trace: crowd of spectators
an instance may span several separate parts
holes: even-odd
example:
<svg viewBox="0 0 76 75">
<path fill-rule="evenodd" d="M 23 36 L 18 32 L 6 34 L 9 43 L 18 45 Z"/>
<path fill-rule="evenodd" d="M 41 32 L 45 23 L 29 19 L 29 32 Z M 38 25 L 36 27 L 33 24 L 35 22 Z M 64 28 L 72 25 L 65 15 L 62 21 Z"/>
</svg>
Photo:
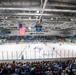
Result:
<svg viewBox="0 0 76 75">
<path fill-rule="evenodd" d="M 65 38 L 57 36 L 11 36 L 9 37 L 3 37 L 3 39 L 1 39 L 3 43 L 10 43 L 15 42 L 19 43 L 20 41 L 27 42 L 34 42 L 35 41 L 46 42 L 44 41 L 49 42 L 57 42 L 66 41 Z"/>
<path fill-rule="evenodd" d="M 29 62 L 24 62 L 26 63 L 21 62 L 17 62 L 13 61 L 13 63 L 0 63 L 0 75 L 76 75 L 76 61 L 74 60 L 59 61 L 55 60 L 56 61 L 43 61 Z"/>
<path fill-rule="evenodd" d="M 76 38 L 72 37 L 68 37 L 54 36 L 10 36 L 6 37 L 1 37 L 0 40 L 0 44 L 13 43 L 19 44 L 21 42 L 25 42 L 23 43 L 28 42 L 49 42 L 56 43 L 63 42 L 76 43 Z"/>
</svg>

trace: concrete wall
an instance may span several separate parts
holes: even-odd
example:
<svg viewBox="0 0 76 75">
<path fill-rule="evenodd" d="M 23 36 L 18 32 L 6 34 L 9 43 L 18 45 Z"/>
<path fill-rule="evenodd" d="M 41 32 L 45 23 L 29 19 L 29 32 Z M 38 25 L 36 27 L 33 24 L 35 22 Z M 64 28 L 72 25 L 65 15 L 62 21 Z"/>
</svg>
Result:
<svg viewBox="0 0 76 75">
<path fill-rule="evenodd" d="M 36 36 L 36 35 L 42 35 L 45 36 L 45 35 L 60 35 L 60 36 L 72 36 L 75 35 L 75 31 L 69 31 L 68 33 L 65 32 L 65 33 L 63 31 L 55 31 L 55 30 L 50 30 L 50 32 L 25 32 L 25 36 L 27 36 L 27 35 Z M 9 36 L 13 36 L 16 35 L 19 36 L 19 30 L 11 30 L 11 34 L 8 34 Z M 62 32 L 63 32 L 63 33 Z M 63 33 L 64 33 L 64 34 Z"/>
<path fill-rule="evenodd" d="M 28 62 L 41 61 L 51 61 L 60 60 L 58 61 L 62 60 L 60 61 L 71 60 L 76 60 L 76 58 L 52 58 L 48 59 L 32 59 L 20 60 L 0 60 L 0 63 L 4 63 L 4 62 L 8 63 L 12 63 L 13 61 L 20 62 L 24 62 L 22 63 L 27 62 Z"/>
</svg>

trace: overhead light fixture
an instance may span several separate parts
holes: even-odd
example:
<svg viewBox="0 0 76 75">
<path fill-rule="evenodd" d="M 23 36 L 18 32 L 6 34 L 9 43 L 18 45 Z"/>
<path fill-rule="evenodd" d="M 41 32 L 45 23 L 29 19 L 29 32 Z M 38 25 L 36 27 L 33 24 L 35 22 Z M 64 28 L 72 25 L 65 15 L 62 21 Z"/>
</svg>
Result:
<svg viewBox="0 0 76 75">
<path fill-rule="evenodd" d="M 38 19 L 38 16 L 36 16 L 36 19 Z"/>
<path fill-rule="evenodd" d="M 74 19 L 71 18 L 70 20 L 72 21 Z"/>
<path fill-rule="evenodd" d="M 29 17 L 29 19 L 30 21 L 31 17 Z"/>
<path fill-rule="evenodd" d="M 7 25 L 10 26 L 10 24 Z"/>
<path fill-rule="evenodd" d="M 28 27 L 29 30 L 31 30 L 31 27 Z"/>
<path fill-rule="evenodd" d="M 39 13 L 39 11 L 36 12 Z"/>
<path fill-rule="evenodd" d="M 9 18 L 7 17 L 6 15 L 5 19 Z"/>
<path fill-rule="evenodd" d="M 50 19 L 53 20 L 53 18 Z"/>
</svg>

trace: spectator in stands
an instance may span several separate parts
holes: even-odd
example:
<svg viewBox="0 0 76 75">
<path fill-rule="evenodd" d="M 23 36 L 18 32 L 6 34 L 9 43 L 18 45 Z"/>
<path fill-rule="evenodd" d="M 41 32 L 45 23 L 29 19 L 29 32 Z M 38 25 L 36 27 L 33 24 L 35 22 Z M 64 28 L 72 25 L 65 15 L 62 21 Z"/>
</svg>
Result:
<svg viewBox="0 0 76 75">
<path fill-rule="evenodd" d="M 67 75 L 66 70 L 63 70 L 62 74 L 60 75 Z"/>
<path fill-rule="evenodd" d="M 21 57 L 22 61 L 24 58 L 23 54 Z"/>
<path fill-rule="evenodd" d="M 69 60 L 65 61 L 44 61 L 38 62 L 40 61 L 36 62 L 30 62 L 32 63 L 28 62 L 24 63 L 20 62 L 15 63 L 15 62 L 14 60 L 12 64 L 8 63 L 1 63 L 0 66 L 0 75 L 4 74 L 7 75 L 14 73 L 18 74 L 19 75 L 24 75 L 22 74 L 27 75 L 76 75 L 76 66 L 75 61 Z"/>
<path fill-rule="evenodd" d="M 36 67 L 32 67 L 30 73 L 30 75 L 36 75 Z"/>
<path fill-rule="evenodd" d="M 15 72 L 16 64 L 15 66 L 15 61 L 13 61 L 12 65 L 11 63 L 11 68 L 13 74 Z"/>
<path fill-rule="evenodd" d="M 5 66 L 3 66 L 3 69 L 1 74 L 3 75 L 6 74 L 4 75 L 9 75 L 10 74 L 8 68 Z"/>
</svg>

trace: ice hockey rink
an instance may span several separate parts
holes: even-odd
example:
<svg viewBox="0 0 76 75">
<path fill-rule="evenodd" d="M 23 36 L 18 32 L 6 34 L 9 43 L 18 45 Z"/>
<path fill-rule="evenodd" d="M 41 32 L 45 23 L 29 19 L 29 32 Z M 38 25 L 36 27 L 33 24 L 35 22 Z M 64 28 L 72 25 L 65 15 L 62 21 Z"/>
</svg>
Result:
<svg viewBox="0 0 76 75">
<path fill-rule="evenodd" d="M 45 59 L 48 58 L 46 59 L 51 58 L 69 58 L 73 57 L 71 58 L 76 57 L 76 48 L 75 44 L 65 43 L 54 43 L 46 42 L 48 43 L 44 42 L 31 42 L 33 43 L 29 43 L 15 44 L 16 43 L 8 44 L 0 45 L 0 60 L 9 60 L 16 59 L 14 60 L 18 59 L 22 59 L 21 58 L 23 55 L 24 59 Z"/>
</svg>

